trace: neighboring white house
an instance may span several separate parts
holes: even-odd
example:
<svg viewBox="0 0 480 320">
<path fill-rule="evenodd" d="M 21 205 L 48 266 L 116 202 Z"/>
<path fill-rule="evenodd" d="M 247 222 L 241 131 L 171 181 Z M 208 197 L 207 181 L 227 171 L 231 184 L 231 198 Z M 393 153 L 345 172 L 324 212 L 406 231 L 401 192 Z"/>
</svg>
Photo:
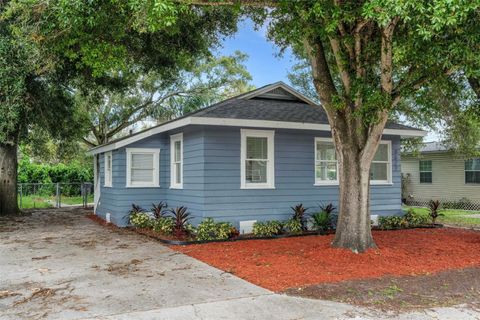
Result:
<svg viewBox="0 0 480 320">
<path fill-rule="evenodd" d="M 404 191 L 402 197 L 409 203 L 419 203 L 428 201 L 431 199 L 454 202 L 476 203 L 480 209 L 480 158 L 466 159 L 455 154 L 439 142 L 431 142 L 424 145 L 418 156 L 408 155 L 402 155 L 401 164 L 401 170 L 404 181 Z"/>
</svg>

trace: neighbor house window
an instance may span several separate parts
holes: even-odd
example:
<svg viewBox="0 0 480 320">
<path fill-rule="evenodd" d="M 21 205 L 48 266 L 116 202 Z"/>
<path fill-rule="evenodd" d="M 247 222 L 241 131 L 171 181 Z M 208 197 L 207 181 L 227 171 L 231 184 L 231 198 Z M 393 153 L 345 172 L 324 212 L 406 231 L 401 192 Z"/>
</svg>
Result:
<svg viewBox="0 0 480 320">
<path fill-rule="evenodd" d="M 465 183 L 470 184 L 480 184 L 480 158 L 476 158 L 478 159 L 470 159 L 465 161 Z"/>
<path fill-rule="evenodd" d="M 253 130 L 241 129 L 241 188 L 274 188 L 274 131 Z"/>
<path fill-rule="evenodd" d="M 170 188 L 183 188 L 183 133 L 177 134 L 171 136 L 170 144 L 171 142 L 171 183 Z"/>
<path fill-rule="evenodd" d="M 336 153 L 334 145 L 331 139 L 327 138 L 315 138 L 315 184 L 321 185 L 322 184 L 334 184 L 338 183 L 338 178 L 337 173 L 338 169 L 338 165 L 336 157 Z"/>
<path fill-rule="evenodd" d="M 432 161 L 430 160 L 420 160 L 419 163 L 420 183 L 432 183 Z"/>
<path fill-rule="evenodd" d="M 381 141 L 379 145 L 376 153 L 372 162 L 370 170 L 370 180 L 372 184 L 379 183 L 391 183 L 391 141 Z"/>
<path fill-rule="evenodd" d="M 112 187 L 112 152 L 106 152 L 104 156 L 104 186 L 107 187 Z"/>
<path fill-rule="evenodd" d="M 127 178 L 127 187 L 159 187 L 159 157 L 160 149 L 129 148 L 128 148 L 126 150 L 127 159 L 126 164 L 127 170 L 126 174 Z"/>
</svg>

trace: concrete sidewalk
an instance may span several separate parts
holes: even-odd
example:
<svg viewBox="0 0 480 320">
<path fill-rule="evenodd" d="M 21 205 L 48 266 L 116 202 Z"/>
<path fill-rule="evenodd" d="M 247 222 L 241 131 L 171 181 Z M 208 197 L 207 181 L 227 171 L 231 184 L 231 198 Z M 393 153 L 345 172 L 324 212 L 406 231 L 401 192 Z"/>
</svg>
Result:
<svg viewBox="0 0 480 320">
<path fill-rule="evenodd" d="M 36 211 L 32 216 L 0 221 L 0 319 L 237 319 L 375 319 L 389 317 L 407 319 L 479 319 L 480 314 L 466 308 L 444 309 L 401 315 L 383 314 L 349 305 L 327 301 L 305 299 L 275 294 L 185 255 L 173 251 L 157 242 L 135 234 L 102 227 L 85 218 L 81 209 L 51 209 Z"/>
</svg>

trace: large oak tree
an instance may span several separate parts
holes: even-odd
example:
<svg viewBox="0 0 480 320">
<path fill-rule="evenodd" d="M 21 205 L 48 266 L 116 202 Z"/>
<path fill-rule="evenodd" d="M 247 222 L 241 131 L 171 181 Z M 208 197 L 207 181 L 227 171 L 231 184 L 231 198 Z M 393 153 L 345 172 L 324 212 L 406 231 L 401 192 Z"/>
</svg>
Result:
<svg viewBox="0 0 480 320">
<path fill-rule="evenodd" d="M 327 114 L 331 128 L 339 165 L 340 192 L 339 197 L 339 217 L 333 245 L 361 252 L 376 246 L 371 233 L 369 207 L 370 185 L 370 167 L 389 117 L 395 112 L 402 100 L 413 95 L 434 79 L 454 74 L 465 61 L 458 53 L 463 51 L 474 52 L 478 47 L 478 43 L 456 41 L 454 36 L 469 24 L 469 20 L 479 7 L 478 1 L 449 1 L 437 0 L 431 1 L 405 0 L 401 1 L 385 0 L 358 1 L 338 0 L 314 0 L 296 1 L 281 0 L 277 1 L 190 1 L 191 5 L 214 6 L 242 5 L 252 11 L 257 21 L 269 21 L 269 38 L 283 48 L 291 47 L 300 56 L 305 56 L 309 62 L 314 86 L 320 102 Z M 473 54 L 468 59 L 478 60 Z M 428 112 L 428 104 L 422 111 Z M 469 25 L 477 25 L 476 20 Z"/>
</svg>

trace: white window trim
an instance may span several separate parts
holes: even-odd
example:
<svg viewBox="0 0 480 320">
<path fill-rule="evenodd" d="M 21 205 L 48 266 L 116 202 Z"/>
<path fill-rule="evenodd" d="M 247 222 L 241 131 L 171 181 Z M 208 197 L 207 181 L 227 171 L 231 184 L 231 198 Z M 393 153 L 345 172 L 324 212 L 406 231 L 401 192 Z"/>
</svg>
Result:
<svg viewBox="0 0 480 320">
<path fill-rule="evenodd" d="M 464 185 L 469 186 L 479 186 L 480 184 L 478 183 L 467 182 L 466 175 L 467 172 L 477 172 L 480 170 L 466 170 L 465 165 L 466 165 L 466 161 L 468 161 L 469 160 L 465 160 L 464 163 Z M 468 159 L 471 160 L 475 160 L 479 158 L 474 158 L 472 159 Z"/>
<path fill-rule="evenodd" d="M 240 164 L 241 178 L 241 182 L 240 189 L 275 189 L 275 173 L 274 142 L 274 138 L 275 130 L 263 130 L 241 129 L 241 159 Z M 247 146 L 246 141 L 247 137 L 254 137 L 267 138 L 267 154 L 268 158 L 267 165 L 267 183 L 246 183 L 246 151 Z"/>
<path fill-rule="evenodd" d="M 339 184 L 338 175 L 339 169 L 338 160 L 335 160 L 336 164 L 337 174 L 337 179 L 328 181 L 324 180 L 317 180 L 316 171 L 317 161 L 321 161 L 316 159 L 317 151 L 317 143 L 320 142 L 331 142 L 333 145 L 333 139 L 331 138 L 315 137 L 314 156 L 314 179 L 315 181 L 314 186 L 328 186 L 337 185 Z M 326 160 L 322 162 L 332 162 L 334 161 L 330 161 Z"/>
<path fill-rule="evenodd" d="M 177 133 L 179 134 L 171 135 L 170 138 L 170 188 L 173 189 L 183 189 L 183 182 L 184 176 L 183 171 L 183 158 L 184 160 L 183 151 L 183 133 Z M 180 175 L 181 179 L 181 183 L 175 183 L 175 179 L 174 178 L 176 175 L 174 163 L 175 142 L 178 142 L 176 141 L 180 141 L 180 165 L 181 171 Z"/>
<path fill-rule="evenodd" d="M 370 180 L 370 185 L 392 185 L 393 168 L 392 157 L 392 144 L 391 140 L 381 140 L 379 144 L 386 144 L 388 147 L 388 160 L 386 161 L 372 161 L 372 165 L 374 163 L 387 163 L 388 165 L 387 176 L 387 180 Z"/>
<path fill-rule="evenodd" d="M 433 161 L 431 160 L 419 160 L 419 183 L 423 185 L 424 184 L 428 185 L 433 183 Z M 422 182 L 421 179 L 421 173 L 428 173 L 428 172 L 432 174 L 432 181 L 430 182 Z M 430 171 L 421 170 L 421 162 L 424 161 L 429 161 L 431 162 L 431 166 Z"/>
<path fill-rule="evenodd" d="M 152 148 L 126 148 L 126 188 L 143 188 L 156 187 L 160 187 L 159 180 L 159 165 L 160 149 Z M 153 162 L 154 166 L 153 175 L 153 183 L 139 183 L 131 184 L 131 158 L 132 154 L 137 154 L 135 153 L 152 154 L 154 157 Z"/>
<path fill-rule="evenodd" d="M 113 170 L 112 166 L 113 160 L 112 162 L 113 157 L 112 156 L 112 152 L 110 151 L 111 152 L 106 152 L 104 155 L 104 187 L 112 187 L 112 180 Z M 107 161 L 110 169 L 109 172 L 107 170 Z"/>
<path fill-rule="evenodd" d="M 370 185 L 393 185 L 392 178 L 393 174 L 392 153 L 392 144 L 390 140 L 380 140 L 380 144 L 388 144 L 388 161 L 372 161 L 372 165 L 374 162 L 379 163 L 387 163 L 389 167 L 387 173 L 388 180 L 370 180 Z M 339 185 L 338 167 L 338 158 L 337 161 L 337 181 L 317 181 L 316 176 L 316 163 L 317 141 L 334 142 L 332 138 L 315 137 L 314 156 L 314 177 L 315 181 L 314 186 L 332 186 Z"/>
</svg>

